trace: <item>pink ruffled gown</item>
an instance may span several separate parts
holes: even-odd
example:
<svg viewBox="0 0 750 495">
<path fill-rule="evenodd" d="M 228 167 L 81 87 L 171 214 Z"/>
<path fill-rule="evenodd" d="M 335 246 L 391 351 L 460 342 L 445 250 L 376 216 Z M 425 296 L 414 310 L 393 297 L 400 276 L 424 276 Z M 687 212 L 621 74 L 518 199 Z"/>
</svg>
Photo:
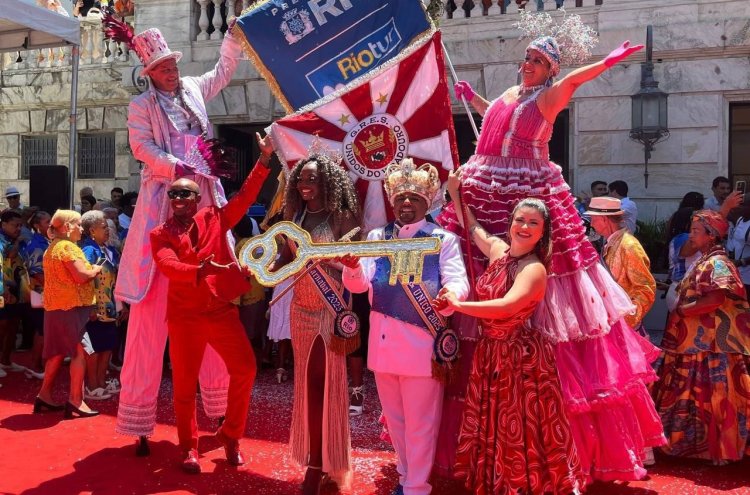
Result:
<svg viewBox="0 0 750 495">
<path fill-rule="evenodd" d="M 486 111 L 476 152 L 462 168 L 463 198 L 483 227 L 493 235 L 506 237 L 510 213 L 519 200 L 529 197 L 542 199 L 550 209 L 553 248 L 546 296 L 532 316 L 532 325 L 555 345 L 556 362 L 567 413 L 583 470 L 591 480 L 636 480 L 646 476 L 643 466 L 644 448 L 665 444 L 661 422 L 645 385 L 657 379 L 649 363 L 658 357 L 658 350 L 624 323 L 622 316 L 634 310 L 631 301 L 599 261 L 598 254 L 587 239 L 569 187 L 562 178 L 560 167 L 549 161 L 548 145 L 553 125 L 545 121 L 536 103 L 539 91 L 522 102 L 506 104 L 501 97 L 495 100 Z M 447 472 L 452 466 L 465 386 L 465 381 L 447 389 L 436 466 L 438 471 Z M 462 336 L 462 363 L 470 362 L 477 331 L 475 319 L 459 318 L 453 323 Z M 465 234 L 457 222 L 453 205 L 449 203 L 437 221 L 465 239 Z M 472 246 L 474 275 L 478 277 L 484 270 L 487 261 L 476 247 Z"/>
</svg>

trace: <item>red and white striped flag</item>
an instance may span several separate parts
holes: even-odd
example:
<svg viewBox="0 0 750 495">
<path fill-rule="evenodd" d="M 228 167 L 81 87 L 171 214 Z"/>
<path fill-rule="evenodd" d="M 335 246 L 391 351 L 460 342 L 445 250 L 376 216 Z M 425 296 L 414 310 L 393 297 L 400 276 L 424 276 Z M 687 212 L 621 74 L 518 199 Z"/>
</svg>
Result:
<svg viewBox="0 0 750 495">
<path fill-rule="evenodd" d="M 382 182 L 386 166 L 407 157 L 413 158 L 416 165 L 429 162 L 437 167 L 443 183 L 458 160 L 458 156 L 440 37 L 439 31 L 425 43 L 409 53 L 396 57 L 395 62 L 382 70 L 376 70 L 372 78 L 340 95 L 334 94 L 324 98 L 319 106 L 282 118 L 271 125 L 269 130 L 281 160 L 291 169 L 297 161 L 305 157 L 316 135 L 324 146 L 340 153 L 358 192 L 364 211 L 364 226 L 367 231 L 384 225 L 393 219 L 392 209 L 383 189 Z"/>
</svg>

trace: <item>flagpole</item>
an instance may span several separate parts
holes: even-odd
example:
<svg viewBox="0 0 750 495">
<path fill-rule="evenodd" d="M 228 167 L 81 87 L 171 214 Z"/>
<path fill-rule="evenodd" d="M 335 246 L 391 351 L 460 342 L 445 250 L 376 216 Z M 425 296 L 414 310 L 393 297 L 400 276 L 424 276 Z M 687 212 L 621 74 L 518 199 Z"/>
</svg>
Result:
<svg viewBox="0 0 750 495">
<path fill-rule="evenodd" d="M 472 115 L 467 102 L 463 94 L 461 94 L 460 100 L 462 103 L 469 118 L 470 123 L 474 133 L 477 140 L 479 139 L 479 132 Z M 447 64 L 450 70 L 451 76 L 453 80 L 454 86 L 458 81 L 458 77 L 453 65 L 451 61 L 447 50 L 441 38 L 441 43 Z"/>
<path fill-rule="evenodd" d="M 475 287 L 476 275 L 474 269 L 474 262 L 471 235 L 466 228 L 468 204 L 465 200 L 464 188 L 461 187 L 459 193 L 461 197 L 462 212 L 455 211 L 457 215 L 461 214 L 464 220 L 464 231 L 466 235 L 466 254 L 468 265 L 469 279 L 471 294 L 475 294 Z M 461 101 L 469 118 L 470 123 L 477 140 L 479 139 L 479 133 L 470 110 L 463 94 L 461 94 Z M 444 55 L 452 77 L 454 84 L 458 82 L 458 78 L 446 48 L 441 37 L 441 43 Z"/>
</svg>

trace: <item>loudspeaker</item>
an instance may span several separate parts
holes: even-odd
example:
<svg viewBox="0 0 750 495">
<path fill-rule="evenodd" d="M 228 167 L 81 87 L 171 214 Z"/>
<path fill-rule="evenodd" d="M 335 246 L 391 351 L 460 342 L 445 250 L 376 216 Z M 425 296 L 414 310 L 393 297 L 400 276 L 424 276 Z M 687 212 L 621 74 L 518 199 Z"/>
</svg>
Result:
<svg viewBox="0 0 750 495">
<path fill-rule="evenodd" d="M 60 165 L 36 165 L 29 167 L 30 191 L 29 206 L 37 206 L 41 210 L 46 211 L 52 216 L 57 209 L 70 209 L 70 200 L 68 167 Z"/>
</svg>

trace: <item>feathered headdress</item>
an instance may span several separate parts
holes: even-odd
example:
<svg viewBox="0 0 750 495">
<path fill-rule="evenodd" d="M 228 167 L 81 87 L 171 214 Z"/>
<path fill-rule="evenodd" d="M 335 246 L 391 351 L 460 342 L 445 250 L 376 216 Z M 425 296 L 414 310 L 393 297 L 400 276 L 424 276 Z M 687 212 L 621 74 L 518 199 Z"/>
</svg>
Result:
<svg viewBox="0 0 750 495">
<path fill-rule="evenodd" d="M 563 15 L 561 23 L 557 23 L 548 12 L 533 13 L 525 10 L 520 11 L 521 20 L 513 25 L 523 32 L 522 38 L 534 38 L 529 48 L 540 50 L 537 46 L 533 46 L 536 41 L 543 42 L 540 38 L 553 37 L 559 50 L 559 65 L 575 65 L 584 63 L 591 55 L 591 51 L 598 42 L 598 34 L 591 28 L 585 25 L 578 14 L 567 14 L 564 9 L 560 9 Z"/>
</svg>

